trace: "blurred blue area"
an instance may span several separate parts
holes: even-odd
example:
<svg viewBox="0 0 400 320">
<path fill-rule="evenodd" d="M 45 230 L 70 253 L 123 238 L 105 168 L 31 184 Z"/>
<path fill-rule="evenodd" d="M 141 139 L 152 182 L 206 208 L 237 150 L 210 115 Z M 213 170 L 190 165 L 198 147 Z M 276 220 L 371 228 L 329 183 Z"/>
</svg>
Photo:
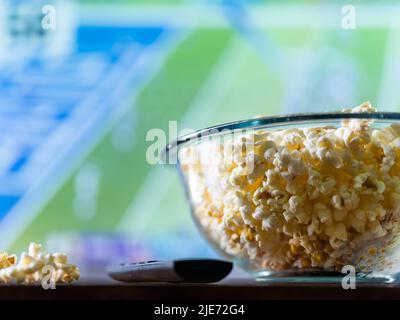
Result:
<svg viewBox="0 0 400 320">
<path fill-rule="evenodd" d="M 143 45 L 150 45 L 161 35 L 164 30 L 163 26 L 157 27 L 158 26 L 150 27 L 129 27 L 107 26 L 80 26 L 77 31 L 77 44 L 79 52 L 96 51 L 106 52 L 111 50 L 115 47 L 116 43 L 120 44 L 129 43 L 135 43 Z"/>
<path fill-rule="evenodd" d="M 74 136 L 90 117 L 92 112 L 101 110 L 97 104 L 102 98 L 110 94 L 105 83 L 111 76 L 123 72 L 127 54 L 132 59 L 138 59 L 142 50 L 153 43 L 161 36 L 165 29 L 159 26 L 149 27 L 131 27 L 85 25 L 76 27 L 74 51 L 54 57 L 44 57 L 40 51 L 24 57 L 11 65 L 7 64 L 0 66 L 0 130 L 1 134 L 0 153 L 0 217 L 4 216 L 17 202 L 46 169 L 46 162 L 57 155 L 57 149 Z M 56 141 L 47 142 L 56 131 L 64 132 Z M 105 108 L 112 109 L 112 105 L 108 104 Z M 134 60 L 127 62 L 134 66 Z M 118 100 L 124 99 L 121 95 Z M 107 112 L 102 111 L 106 117 Z"/>
</svg>

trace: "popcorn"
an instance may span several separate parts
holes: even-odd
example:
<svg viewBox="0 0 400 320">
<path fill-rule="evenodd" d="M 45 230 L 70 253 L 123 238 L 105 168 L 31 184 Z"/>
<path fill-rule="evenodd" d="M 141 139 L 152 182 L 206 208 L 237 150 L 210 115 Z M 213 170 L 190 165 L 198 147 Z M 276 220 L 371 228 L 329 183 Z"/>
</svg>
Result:
<svg viewBox="0 0 400 320">
<path fill-rule="evenodd" d="M 355 261 L 354 252 L 361 251 L 371 246 L 371 242 L 383 241 L 397 243 L 400 213 L 400 125 L 396 124 L 377 129 L 372 129 L 373 120 L 355 119 L 342 120 L 341 127 L 327 126 L 264 131 L 245 135 L 219 146 L 220 154 L 214 155 L 219 159 L 233 152 L 229 161 L 222 162 L 209 178 L 210 168 L 199 161 L 183 168 L 189 184 L 189 191 L 196 196 L 194 211 L 207 235 L 226 253 L 236 258 L 249 260 L 254 270 L 279 270 L 314 267 L 330 270 L 340 270 L 343 264 L 353 264 L 360 268 L 362 264 L 368 264 L 365 260 Z M 344 112 L 377 112 L 370 103 L 366 102 L 353 109 L 345 109 Z M 192 145 L 182 149 L 181 158 L 194 153 L 198 145 Z M 255 168 L 249 169 L 249 163 Z M 213 214 L 209 214 L 211 206 Z"/>
<path fill-rule="evenodd" d="M 78 268 L 74 265 L 68 263 L 67 255 L 59 253 L 49 254 L 42 250 L 42 245 L 34 243 L 31 243 L 28 248 L 28 252 L 23 252 L 18 262 L 15 255 L 9 256 L 6 253 L 0 254 L 0 282 L 7 283 L 13 280 L 19 283 L 23 283 L 28 284 L 40 282 L 43 276 L 42 271 L 45 266 L 50 266 L 54 268 L 55 274 L 52 275 L 55 282 L 68 283 L 79 279 L 80 273 Z"/>
<path fill-rule="evenodd" d="M 3 252 L 4 253 L 0 253 L 0 269 L 8 267 L 14 265 L 16 262 L 16 256 L 14 255 L 8 255 L 7 253 Z"/>
</svg>

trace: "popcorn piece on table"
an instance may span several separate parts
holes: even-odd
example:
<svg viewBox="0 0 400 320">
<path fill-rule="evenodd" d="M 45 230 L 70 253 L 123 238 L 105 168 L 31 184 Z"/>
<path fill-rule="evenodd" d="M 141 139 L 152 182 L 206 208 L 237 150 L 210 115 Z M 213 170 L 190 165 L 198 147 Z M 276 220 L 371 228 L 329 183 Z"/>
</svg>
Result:
<svg viewBox="0 0 400 320">
<path fill-rule="evenodd" d="M 64 254 L 58 253 L 50 254 L 45 252 L 40 244 L 31 243 L 28 249 L 28 252 L 23 252 L 17 262 L 16 255 L 9 256 L 6 254 L 0 254 L 0 282 L 7 283 L 13 280 L 19 283 L 31 284 L 40 282 L 43 276 L 42 271 L 45 266 L 53 267 L 55 272 L 53 276 L 55 282 L 62 283 L 69 283 L 75 280 L 78 280 L 80 275 L 79 269 L 74 265 L 68 263 L 68 257 Z"/>
</svg>

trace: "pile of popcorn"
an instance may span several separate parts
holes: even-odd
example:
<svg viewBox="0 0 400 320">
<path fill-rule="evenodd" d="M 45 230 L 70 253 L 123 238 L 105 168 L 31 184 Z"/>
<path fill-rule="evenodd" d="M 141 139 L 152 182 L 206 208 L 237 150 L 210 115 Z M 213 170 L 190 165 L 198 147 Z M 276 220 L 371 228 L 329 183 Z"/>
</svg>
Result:
<svg viewBox="0 0 400 320">
<path fill-rule="evenodd" d="M 16 255 L 9 255 L 6 253 L 0 253 L 0 283 L 7 283 L 13 280 L 19 283 L 30 284 L 39 283 L 47 272 L 44 267 L 48 266 L 54 270 L 54 274 L 51 275 L 55 283 L 69 283 L 78 279 L 80 275 L 79 270 L 75 265 L 68 263 L 68 259 L 66 255 L 61 253 L 49 254 L 42 250 L 41 244 L 31 243 L 27 253 L 23 251 L 18 262 Z"/>
<path fill-rule="evenodd" d="M 400 187 L 400 124 L 394 124 L 379 128 L 372 128 L 372 120 L 350 119 L 343 120 L 341 126 L 328 126 L 266 130 L 260 129 L 223 143 L 216 140 L 212 154 L 214 162 L 204 163 L 199 155 L 204 144 L 193 144 L 180 149 L 180 161 L 193 202 L 194 213 L 207 236 L 225 253 L 240 260 L 249 261 L 251 269 L 277 271 L 301 268 L 317 268 L 327 270 L 341 270 L 342 265 L 353 264 L 360 273 L 383 272 L 393 264 L 393 256 L 399 243 Z M 351 113 L 377 112 L 367 101 L 356 108 L 342 110 Z M 245 154 L 245 150 L 253 150 Z"/>
</svg>

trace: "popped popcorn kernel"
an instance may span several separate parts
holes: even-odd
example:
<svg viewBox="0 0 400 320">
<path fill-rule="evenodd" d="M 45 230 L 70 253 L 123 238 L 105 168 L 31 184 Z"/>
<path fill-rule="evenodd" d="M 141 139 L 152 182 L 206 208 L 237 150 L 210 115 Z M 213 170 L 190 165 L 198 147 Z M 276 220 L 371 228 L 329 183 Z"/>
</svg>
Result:
<svg viewBox="0 0 400 320">
<path fill-rule="evenodd" d="M 326 270 L 340 270 L 344 264 L 354 264 L 358 270 L 385 269 L 388 263 L 367 259 L 376 256 L 383 257 L 390 253 L 390 248 L 400 244 L 399 222 L 400 216 L 400 124 L 395 124 L 374 128 L 372 119 L 353 119 L 341 120 L 341 125 L 270 130 L 257 128 L 257 133 L 237 137 L 228 143 L 215 142 L 220 152 L 213 155 L 220 160 L 227 154 L 234 153 L 227 161 L 218 161 L 218 165 L 204 164 L 200 161 L 183 166 L 194 202 L 194 214 L 209 237 L 225 252 L 233 257 L 250 261 L 253 270 L 285 270 L 293 268 L 318 268 Z M 355 108 L 342 110 L 349 113 L 369 113 L 378 111 L 368 101 Z M 183 163 L 186 156 L 196 152 L 198 145 L 189 145 L 181 150 L 180 156 Z M 379 250 L 370 243 L 381 242 L 385 250 Z M 213 173 L 212 178 L 207 177 L 210 169 Z M 253 169 L 249 171 L 249 163 L 253 164 Z M 245 148 L 252 151 L 245 155 Z"/>
<path fill-rule="evenodd" d="M 368 250 L 368 254 L 372 256 L 375 256 L 377 253 L 377 248 L 375 247 L 369 247 Z"/>
<path fill-rule="evenodd" d="M 15 255 L 8 255 L 7 253 L 3 252 L 4 253 L 0 253 L 0 269 L 5 268 L 11 266 L 15 264 L 17 259 Z"/>
</svg>

